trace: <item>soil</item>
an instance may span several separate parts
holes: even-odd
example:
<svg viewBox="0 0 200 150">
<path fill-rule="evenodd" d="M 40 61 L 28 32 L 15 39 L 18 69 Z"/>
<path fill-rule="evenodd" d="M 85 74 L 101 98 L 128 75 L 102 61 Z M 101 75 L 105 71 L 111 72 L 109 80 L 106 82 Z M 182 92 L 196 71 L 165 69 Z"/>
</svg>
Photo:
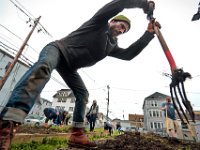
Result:
<svg viewBox="0 0 200 150">
<path fill-rule="evenodd" d="M 154 133 L 148 133 L 146 134 L 138 132 L 126 132 L 122 134 L 113 138 L 95 141 L 98 146 L 97 150 L 200 150 L 200 143 L 198 142 L 181 140 L 175 139 L 176 138 L 162 137 Z M 46 134 L 62 132 L 67 132 L 65 131 L 57 131 L 53 129 L 49 129 L 42 127 L 37 127 L 39 128 L 33 127 L 20 127 L 17 132 L 18 133 L 31 133 L 29 134 L 37 133 Z M 82 150 L 84 149 L 76 148 L 62 148 L 58 150 Z M 89 150 L 89 149 L 90 148 L 86 149 Z"/>
</svg>

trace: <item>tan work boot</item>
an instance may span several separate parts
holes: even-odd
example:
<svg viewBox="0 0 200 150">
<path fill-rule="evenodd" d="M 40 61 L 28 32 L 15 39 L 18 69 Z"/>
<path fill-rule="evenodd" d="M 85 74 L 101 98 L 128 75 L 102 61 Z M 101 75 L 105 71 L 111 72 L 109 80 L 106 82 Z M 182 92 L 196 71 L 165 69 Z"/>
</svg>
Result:
<svg viewBox="0 0 200 150">
<path fill-rule="evenodd" d="M 69 139 L 69 146 L 81 148 L 85 148 L 96 149 L 97 147 L 97 146 L 94 142 L 90 142 L 86 134 L 84 134 L 83 128 L 73 128 L 72 131 L 71 135 Z"/>
<path fill-rule="evenodd" d="M 10 120 L 4 120 L 0 119 L 0 150 L 8 150 L 10 146 L 12 138 L 13 138 L 16 132 L 17 127 L 18 125 L 14 122 Z"/>
</svg>

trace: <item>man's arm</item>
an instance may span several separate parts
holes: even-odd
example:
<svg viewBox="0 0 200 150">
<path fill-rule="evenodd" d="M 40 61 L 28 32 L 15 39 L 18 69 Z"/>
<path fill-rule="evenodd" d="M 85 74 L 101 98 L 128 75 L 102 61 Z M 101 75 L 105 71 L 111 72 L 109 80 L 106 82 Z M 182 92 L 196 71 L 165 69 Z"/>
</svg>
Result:
<svg viewBox="0 0 200 150">
<path fill-rule="evenodd" d="M 103 21 L 107 22 L 110 19 L 122 11 L 126 8 L 142 8 L 143 10 L 148 9 L 148 4 L 147 0 L 114 0 L 110 2 L 105 5 L 90 19 L 92 20 L 99 21 L 101 23 Z"/>
<path fill-rule="evenodd" d="M 166 111 L 167 108 L 165 103 L 163 103 L 161 107 L 161 110 Z"/>
<path fill-rule="evenodd" d="M 142 51 L 149 43 L 154 37 L 155 32 L 154 30 L 154 26 L 157 26 L 158 28 L 162 28 L 161 27 L 160 23 L 156 21 L 157 22 L 149 22 L 147 28 L 146 32 L 142 35 L 142 37 L 132 44 L 127 48 L 126 49 L 118 47 L 118 45 L 116 45 L 116 47 L 110 52 L 109 56 L 110 56 L 125 60 L 130 60 L 132 59 L 142 52 Z"/>
<path fill-rule="evenodd" d="M 117 46 L 113 49 L 109 55 L 110 56 L 121 59 L 126 60 L 130 60 L 137 56 L 137 55 L 141 53 L 141 52 L 148 44 L 154 37 L 155 36 L 151 33 L 147 31 L 143 34 L 143 36 L 142 37 L 132 44 L 127 48 L 125 49 L 126 48 L 121 48 Z"/>
</svg>

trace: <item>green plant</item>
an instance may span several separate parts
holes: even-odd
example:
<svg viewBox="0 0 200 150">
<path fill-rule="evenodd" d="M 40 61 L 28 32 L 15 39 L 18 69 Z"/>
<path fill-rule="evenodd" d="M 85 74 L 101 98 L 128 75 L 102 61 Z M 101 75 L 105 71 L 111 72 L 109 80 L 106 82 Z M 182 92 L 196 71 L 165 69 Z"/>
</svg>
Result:
<svg viewBox="0 0 200 150">
<path fill-rule="evenodd" d="M 12 144 L 11 146 L 11 150 L 56 150 L 54 149 L 59 148 L 66 147 L 67 145 L 67 139 L 65 138 L 49 138 L 45 137 L 45 138 L 42 139 L 44 140 L 37 142 L 39 141 L 33 141 L 29 143 L 16 144 Z"/>
</svg>

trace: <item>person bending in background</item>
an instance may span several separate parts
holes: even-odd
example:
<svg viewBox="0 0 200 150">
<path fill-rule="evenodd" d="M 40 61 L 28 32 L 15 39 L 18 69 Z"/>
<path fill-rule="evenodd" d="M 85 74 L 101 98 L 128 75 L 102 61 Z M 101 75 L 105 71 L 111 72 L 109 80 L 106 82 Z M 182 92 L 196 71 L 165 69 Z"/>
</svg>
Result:
<svg viewBox="0 0 200 150">
<path fill-rule="evenodd" d="M 67 115 L 67 111 L 59 110 L 52 108 L 45 108 L 44 110 L 44 114 L 46 117 L 45 124 L 46 128 L 48 125 L 48 121 L 51 120 L 52 120 L 55 125 L 59 126 L 64 125 L 64 122 Z"/>
</svg>

